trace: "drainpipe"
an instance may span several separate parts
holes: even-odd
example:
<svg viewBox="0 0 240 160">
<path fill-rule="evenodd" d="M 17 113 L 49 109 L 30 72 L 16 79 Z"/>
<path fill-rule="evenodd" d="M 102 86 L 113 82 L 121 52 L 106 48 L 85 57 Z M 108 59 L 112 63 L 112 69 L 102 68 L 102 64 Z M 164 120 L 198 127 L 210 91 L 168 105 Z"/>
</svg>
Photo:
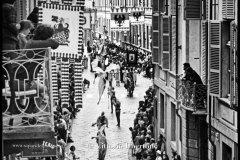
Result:
<svg viewBox="0 0 240 160">
<path fill-rule="evenodd" d="M 214 143 L 211 138 L 211 129 L 212 131 L 211 127 L 212 129 L 211 119 L 212 117 L 211 116 L 212 112 L 211 105 L 209 105 L 209 91 L 210 91 L 209 87 L 210 81 L 209 83 L 210 79 L 209 81 L 209 76 L 208 74 L 207 84 L 208 88 L 208 92 L 207 95 L 208 93 L 207 100 L 208 104 L 207 104 L 209 107 L 209 118 L 208 116 L 209 122 L 209 128 L 208 132 L 209 131 L 208 135 L 209 141 L 213 147 L 213 160 L 216 160 L 216 147 Z M 209 15 L 210 20 L 212 20 L 212 13 L 211 15 L 212 11 L 212 0 L 210 0 L 209 4 L 210 3 L 209 7 L 210 6 L 209 11 L 210 15 L 209 13 L 210 17 Z M 208 60 L 209 62 L 209 57 Z"/>
<path fill-rule="evenodd" d="M 176 45 L 175 43 L 176 47 L 175 45 L 176 49 L 176 75 L 177 76 L 178 76 L 178 48 L 179 50 L 178 43 L 178 17 L 179 19 L 178 14 L 178 0 L 176 0 Z M 182 118 L 179 114 L 179 106 L 176 113 L 176 114 L 178 118 L 182 121 L 182 119 L 180 118 Z M 176 83 L 177 81 L 177 77 L 176 76 L 176 79 Z M 177 97 L 177 92 L 176 94 L 176 99 Z"/>
</svg>

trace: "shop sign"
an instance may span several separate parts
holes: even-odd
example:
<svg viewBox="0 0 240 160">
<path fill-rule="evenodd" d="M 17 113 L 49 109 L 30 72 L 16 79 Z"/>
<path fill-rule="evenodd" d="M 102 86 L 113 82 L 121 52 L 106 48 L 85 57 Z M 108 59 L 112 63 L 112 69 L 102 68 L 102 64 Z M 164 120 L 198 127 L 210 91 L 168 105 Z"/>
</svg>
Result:
<svg viewBox="0 0 240 160">
<path fill-rule="evenodd" d="M 57 142 L 55 138 L 51 138 L 53 139 L 31 139 L 13 140 L 4 140 L 4 155 L 6 156 L 10 154 L 17 153 L 15 154 L 21 153 L 22 155 L 22 157 L 46 157 L 55 156 L 57 155 L 57 151 L 56 148 Z"/>
</svg>

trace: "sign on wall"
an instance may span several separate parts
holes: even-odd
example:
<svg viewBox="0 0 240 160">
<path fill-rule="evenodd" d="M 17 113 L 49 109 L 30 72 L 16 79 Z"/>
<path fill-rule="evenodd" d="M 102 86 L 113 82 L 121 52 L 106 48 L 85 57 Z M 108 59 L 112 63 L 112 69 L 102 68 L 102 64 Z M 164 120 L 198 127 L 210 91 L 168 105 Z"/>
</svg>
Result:
<svg viewBox="0 0 240 160">
<path fill-rule="evenodd" d="M 83 11 L 82 11 L 80 6 L 61 5 L 59 4 L 40 3 L 39 6 L 39 23 L 48 24 L 50 24 L 55 30 L 55 32 L 52 38 L 56 40 L 60 43 L 60 45 L 57 49 L 53 50 L 52 51 L 52 52 L 70 54 L 80 54 L 82 51 L 83 27 L 82 29 L 83 21 Z"/>
<path fill-rule="evenodd" d="M 22 157 L 43 157 L 56 156 L 57 152 L 57 147 L 56 149 L 57 142 L 55 138 L 50 138 L 52 139 L 29 139 L 11 140 L 4 140 L 4 155 L 7 155 L 15 153 L 15 154 L 22 153 Z"/>
</svg>

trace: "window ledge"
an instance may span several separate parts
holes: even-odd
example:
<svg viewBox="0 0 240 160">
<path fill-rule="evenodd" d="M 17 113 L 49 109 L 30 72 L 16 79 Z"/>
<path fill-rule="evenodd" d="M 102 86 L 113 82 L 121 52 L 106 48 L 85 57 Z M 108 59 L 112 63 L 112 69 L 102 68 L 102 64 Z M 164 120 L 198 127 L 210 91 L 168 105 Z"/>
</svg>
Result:
<svg viewBox="0 0 240 160">
<path fill-rule="evenodd" d="M 230 106 L 230 102 L 228 98 L 219 98 L 220 101 L 225 104 Z"/>
<path fill-rule="evenodd" d="M 176 141 L 172 141 L 171 140 L 170 145 L 172 149 L 172 150 L 176 152 L 177 150 L 176 145 Z"/>
</svg>

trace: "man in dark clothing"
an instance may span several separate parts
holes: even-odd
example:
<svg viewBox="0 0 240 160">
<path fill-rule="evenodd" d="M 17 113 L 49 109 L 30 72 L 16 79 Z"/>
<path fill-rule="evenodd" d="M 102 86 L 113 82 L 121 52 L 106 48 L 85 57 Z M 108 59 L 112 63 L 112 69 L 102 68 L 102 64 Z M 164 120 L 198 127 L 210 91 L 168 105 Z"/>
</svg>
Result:
<svg viewBox="0 0 240 160">
<path fill-rule="evenodd" d="M 120 127 L 120 117 L 121 107 L 120 109 L 121 105 L 121 104 L 119 100 L 116 100 L 115 105 L 115 112 L 117 120 L 117 124 L 118 122 L 117 126 Z"/>
<path fill-rule="evenodd" d="M 185 72 L 185 77 L 184 75 L 183 80 L 187 80 L 193 83 L 199 84 L 203 84 L 203 83 L 200 77 L 196 71 L 192 69 L 189 63 L 184 63 L 183 66 L 183 68 Z"/>
<path fill-rule="evenodd" d="M 104 136 L 106 136 L 105 129 L 104 125 L 106 124 L 107 129 L 108 127 L 108 121 L 107 117 L 106 117 L 104 112 L 102 112 L 100 116 L 97 118 L 97 122 L 92 124 L 93 127 L 96 123 L 99 130 L 100 130 L 102 126 L 103 128 L 103 132 Z"/>
<path fill-rule="evenodd" d="M 187 87 L 187 91 L 190 97 L 193 93 L 193 88 L 195 83 L 195 98 L 193 98 L 197 101 L 194 103 L 196 103 L 198 108 L 204 108 L 204 102 L 203 97 L 206 96 L 206 91 L 204 93 L 204 89 L 207 90 L 204 87 L 201 78 L 196 71 L 192 69 L 189 63 L 184 63 L 183 66 L 183 68 L 185 72 L 185 76 L 183 77 L 183 81 L 188 88 Z"/>
<path fill-rule="evenodd" d="M 114 88 L 115 87 L 111 87 L 110 91 L 109 95 L 110 94 L 111 110 L 111 113 L 113 113 L 113 104 L 115 103 L 116 99 Z"/>
</svg>

